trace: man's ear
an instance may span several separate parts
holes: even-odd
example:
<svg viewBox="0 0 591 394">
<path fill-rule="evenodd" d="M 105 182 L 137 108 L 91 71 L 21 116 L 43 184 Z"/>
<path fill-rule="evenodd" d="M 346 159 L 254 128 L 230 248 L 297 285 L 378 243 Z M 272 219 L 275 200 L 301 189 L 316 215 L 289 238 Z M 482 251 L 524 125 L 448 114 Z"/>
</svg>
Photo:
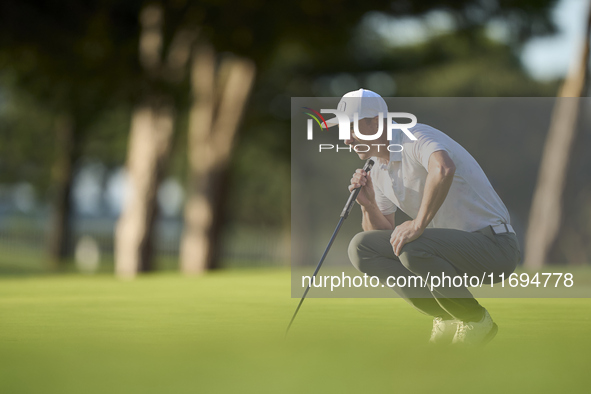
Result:
<svg viewBox="0 0 591 394">
<path fill-rule="evenodd" d="M 371 119 L 371 125 L 373 130 L 376 131 L 377 131 L 379 127 L 379 123 L 381 120 L 379 116 L 377 116 Z"/>
</svg>

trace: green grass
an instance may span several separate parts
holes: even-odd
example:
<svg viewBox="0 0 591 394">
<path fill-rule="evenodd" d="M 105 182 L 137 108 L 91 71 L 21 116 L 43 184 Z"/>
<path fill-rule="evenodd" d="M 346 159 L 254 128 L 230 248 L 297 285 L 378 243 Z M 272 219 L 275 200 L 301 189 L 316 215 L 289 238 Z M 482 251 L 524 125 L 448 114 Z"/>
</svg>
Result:
<svg viewBox="0 0 591 394">
<path fill-rule="evenodd" d="M 194 278 L 185 278 L 172 274 L 149 275 L 132 282 L 120 282 L 109 276 L 84 277 L 73 275 L 1 279 L 0 284 L 0 393 L 14 394 L 23 393 L 57 394 L 82 393 L 293 393 L 398 392 L 417 393 L 588 392 L 591 382 L 589 367 L 591 363 L 591 299 L 490 299 L 482 300 L 500 326 L 498 337 L 484 349 L 434 349 L 424 344 L 430 333 L 431 319 L 417 313 L 400 299 L 310 299 L 306 301 L 287 340 L 283 339 L 284 331 L 298 300 L 289 298 L 289 270 L 236 270 Z"/>
<path fill-rule="evenodd" d="M 79 273 L 73 257 L 63 261 L 59 267 L 54 267 L 48 259 L 47 251 L 38 244 L 32 244 L 28 242 L 18 242 L 14 240 L 7 242 L 0 240 L 0 277 L 14 277 L 35 276 L 51 274 L 64 274 Z M 290 263 L 267 260 L 237 259 L 227 258 L 222 261 L 222 267 L 231 269 L 258 268 L 264 268 L 286 266 Z M 179 267 L 178 255 L 159 253 L 154 258 L 154 268 L 159 272 L 179 272 Z M 114 274 L 114 258 L 112 253 L 103 253 L 97 270 L 98 274 Z"/>
</svg>

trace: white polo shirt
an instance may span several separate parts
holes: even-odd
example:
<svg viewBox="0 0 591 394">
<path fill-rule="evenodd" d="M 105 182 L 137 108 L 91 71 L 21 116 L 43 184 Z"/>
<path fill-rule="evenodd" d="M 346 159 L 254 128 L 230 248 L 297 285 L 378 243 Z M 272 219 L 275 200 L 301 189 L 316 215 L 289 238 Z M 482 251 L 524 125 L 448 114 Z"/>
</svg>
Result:
<svg viewBox="0 0 591 394">
<path fill-rule="evenodd" d="M 403 146 L 402 152 L 391 152 L 389 162 L 373 157 L 375 164 L 371 172 L 378 207 L 384 215 L 392 214 L 399 208 L 412 218 L 416 218 L 422 201 L 430 155 L 434 152 L 442 150 L 447 152 L 455 164 L 456 169 L 451 187 L 445 200 L 428 227 L 457 229 L 471 232 L 479 230 L 489 225 L 510 224 L 509 213 L 476 160 L 460 145 L 442 132 L 428 125 L 418 124 L 410 130 L 417 140 L 412 142 L 401 130 L 394 129 L 391 144 L 399 144 Z"/>
</svg>

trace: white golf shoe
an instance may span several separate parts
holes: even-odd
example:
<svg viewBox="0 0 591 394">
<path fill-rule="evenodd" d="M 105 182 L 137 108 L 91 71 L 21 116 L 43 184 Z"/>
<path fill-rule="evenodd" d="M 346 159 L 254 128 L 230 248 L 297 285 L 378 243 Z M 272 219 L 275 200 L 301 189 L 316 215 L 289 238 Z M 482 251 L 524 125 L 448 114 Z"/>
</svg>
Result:
<svg viewBox="0 0 591 394">
<path fill-rule="evenodd" d="M 478 322 L 460 322 L 452 342 L 454 344 L 460 344 L 469 346 L 484 345 L 494 338 L 497 333 L 498 327 L 493 321 L 489 313 L 485 310 L 484 317 Z"/>
<path fill-rule="evenodd" d="M 440 317 L 433 318 L 433 327 L 429 343 L 434 344 L 450 344 L 456 333 L 457 328 L 461 321 L 457 320 L 444 320 Z"/>
</svg>

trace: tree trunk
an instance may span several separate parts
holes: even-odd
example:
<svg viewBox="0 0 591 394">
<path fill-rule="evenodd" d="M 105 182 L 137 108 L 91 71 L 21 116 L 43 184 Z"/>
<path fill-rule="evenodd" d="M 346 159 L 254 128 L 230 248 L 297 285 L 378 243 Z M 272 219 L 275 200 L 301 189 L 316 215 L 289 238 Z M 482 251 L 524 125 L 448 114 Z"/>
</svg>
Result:
<svg viewBox="0 0 591 394">
<path fill-rule="evenodd" d="M 59 268 L 61 262 L 70 255 L 71 251 L 70 236 L 71 238 L 71 189 L 73 178 L 73 170 L 75 158 L 74 123 L 70 116 L 63 116 L 56 121 L 57 156 L 52 173 L 55 196 L 54 197 L 53 212 L 48 242 L 48 248 L 51 267 L 53 269 Z"/>
<path fill-rule="evenodd" d="M 157 100 L 144 104 L 135 109 L 132 119 L 127 161 L 128 181 L 129 188 L 124 207 L 116 229 L 116 275 L 123 278 L 133 278 L 138 271 L 150 271 L 153 267 L 152 260 L 151 245 L 157 202 L 157 192 L 170 151 L 172 141 L 174 118 L 172 106 L 165 100 Z"/>
<path fill-rule="evenodd" d="M 591 7 L 587 19 L 586 35 L 580 58 L 574 62 L 561 89 L 554 108 L 551 122 L 541 162 L 536 188 L 534 192 L 530 214 L 525 246 L 525 259 L 524 266 L 533 269 L 538 269 L 546 263 L 550 249 L 556 241 L 560 227 L 562 211 L 562 198 L 566 180 L 570 155 L 576 136 L 576 128 L 579 109 L 579 101 L 577 97 L 581 96 L 585 87 L 588 64 L 591 27 Z"/>
<path fill-rule="evenodd" d="M 212 193 L 212 215 L 213 219 L 209 233 L 208 245 L 209 255 L 207 261 L 207 268 L 211 270 L 221 268 L 223 231 L 226 218 L 227 194 L 229 191 L 229 169 L 227 164 L 221 165 L 219 171 L 214 170 L 211 177 L 212 181 L 211 187 Z"/>
<path fill-rule="evenodd" d="M 193 104 L 190 112 L 188 153 L 189 161 L 188 189 L 184 215 L 185 225 L 181 241 L 181 271 L 186 274 L 198 274 L 204 271 L 218 266 L 218 254 L 221 226 L 221 219 L 224 201 L 224 186 L 226 182 L 229 160 L 238 127 L 255 76 L 255 68 L 252 62 L 244 59 L 232 58 L 224 59 L 217 74 L 215 68 L 215 52 L 209 44 L 202 43 L 194 52 L 191 70 Z"/>
<path fill-rule="evenodd" d="M 191 30 L 181 29 L 171 38 L 167 57 L 163 56 L 164 39 L 163 32 L 163 10 L 160 4 L 148 4 L 142 11 L 140 15 L 141 30 L 139 44 L 139 59 L 151 91 L 135 109 L 132 115 L 127 161 L 128 181 L 129 189 L 122 213 L 117 225 L 115 239 L 116 276 L 123 278 L 132 278 L 139 272 L 149 271 L 153 269 L 153 230 L 157 212 L 157 191 L 170 155 L 174 130 L 175 116 L 174 99 L 161 88 L 167 84 L 170 88 L 181 81 L 195 33 Z"/>
</svg>

